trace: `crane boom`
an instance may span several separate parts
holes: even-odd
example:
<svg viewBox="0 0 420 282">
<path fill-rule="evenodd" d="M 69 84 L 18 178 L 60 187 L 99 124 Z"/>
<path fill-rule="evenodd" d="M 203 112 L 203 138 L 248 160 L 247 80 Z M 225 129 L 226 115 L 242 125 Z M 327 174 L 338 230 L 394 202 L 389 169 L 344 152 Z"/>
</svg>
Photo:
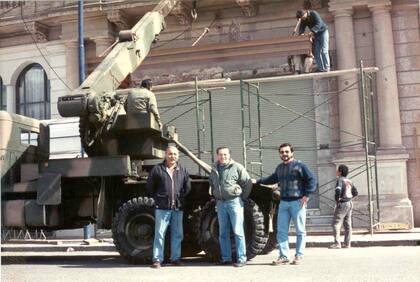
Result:
<svg viewBox="0 0 420 282">
<path fill-rule="evenodd" d="M 61 116 L 66 117 L 84 116 L 96 111 L 98 111 L 97 100 L 93 97 L 105 95 L 116 90 L 122 82 L 128 75 L 136 70 L 149 53 L 151 46 L 155 39 L 165 27 L 165 23 L 164 19 L 180 0 L 162 0 L 158 4 L 151 12 L 146 13 L 132 29 L 128 30 L 124 30 L 119 33 L 119 41 L 113 49 L 86 79 L 82 84 L 69 95 L 58 98 L 58 110 Z"/>
</svg>

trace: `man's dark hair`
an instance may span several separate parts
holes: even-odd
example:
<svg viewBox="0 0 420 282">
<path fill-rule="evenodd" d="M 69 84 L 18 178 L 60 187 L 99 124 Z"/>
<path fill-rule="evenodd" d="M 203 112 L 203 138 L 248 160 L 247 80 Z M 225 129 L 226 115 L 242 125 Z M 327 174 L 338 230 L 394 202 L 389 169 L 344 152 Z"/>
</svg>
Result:
<svg viewBox="0 0 420 282">
<path fill-rule="evenodd" d="M 152 86 L 152 82 L 151 79 L 144 79 L 141 83 L 141 87 L 145 88 L 149 90 L 151 90 Z"/>
<path fill-rule="evenodd" d="M 289 146 L 292 153 L 293 151 L 294 153 L 294 149 L 293 146 L 289 143 L 284 143 L 280 145 L 278 150 L 279 150 L 280 153 L 281 148 Z"/>
<path fill-rule="evenodd" d="M 220 150 L 224 149 L 228 149 L 230 155 L 230 148 L 225 146 L 221 146 L 216 149 L 216 154 L 218 154 Z"/>
<path fill-rule="evenodd" d="M 299 9 L 296 13 L 296 18 L 298 19 L 302 18 L 305 12 L 306 11 L 300 10 Z"/>
<path fill-rule="evenodd" d="M 338 171 L 339 171 L 341 176 L 346 177 L 347 177 L 349 169 L 346 165 L 341 164 L 340 166 L 339 164 Z"/>
</svg>

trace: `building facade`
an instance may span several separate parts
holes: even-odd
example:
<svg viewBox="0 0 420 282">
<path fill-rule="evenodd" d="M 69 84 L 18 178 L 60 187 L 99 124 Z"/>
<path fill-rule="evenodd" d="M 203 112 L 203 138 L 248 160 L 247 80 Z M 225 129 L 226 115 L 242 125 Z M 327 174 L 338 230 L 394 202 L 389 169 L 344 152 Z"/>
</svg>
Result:
<svg viewBox="0 0 420 282">
<path fill-rule="evenodd" d="M 403 228 L 420 227 L 420 162 L 419 158 L 420 130 L 420 53 L 419 2 L 415 0 L 318 0 L 311 3 L 329 26 L 332 70 L 356 69 L 362 60 L 365 67 L 379 67 L 374 81 L 377 153 L 381 222 Z M 295 12 L 302 7 L 302 1 L 281 0 L 191 1 L 180 2 L 167 18 L 167 27 L 140 68 L 131 75 L 132 86 L 136 86 L 145 77 L 152 78 L 156 85 L 211 79 L 265 78 L 290 74 L 287 56 L 302 45 L 285 39 L 290 36 L 296 23 Z M 261 112 L 262 131 L 268 135 L 264 142 L 264 173 L 270 173 L 279 161 L 276 151 L 279 142 L 289 141 L 297 145 L 296 156 L 308 163 L 318 175 L 320 190 L 318 197 L 312 203 L 316 215 L 332 215 L 333 182 L 336 165 L 343 163 L 356 170 L 364 161 L 363 145 L 355 136 L 364 136 L 356 73 L 326 79 L 279 82 L 260 82 L 260 92 L 270 101 Z M 0 55 L 1 107 L 8 111 L 43 119 L 58 119 L 57 98 L 70 93 L 78 86 L 78 62 L 77 1 L 1 1 L 0 20 Z M 106 50 L 114 43 L 120 30 L 130 29 L 146 12 L 152 10 L 158 1 L 85 1 L 85 20 L 84 41 L 88 74 L 94 69 L 106 54 Z M 224 89 L 213 90 L 214 143 L 232 146 L 235 159 L 241 160 L 241 128 L 240 84 L 227 83 Z M 164 121 L 174 123 L 179 129 L 181 140 L 198 151 L 212 151 L 197 147 L 197 137 L 205 131 L 196 131 L 197 116 L 177 116 L 188 109 L 181 95 L 163 92 L 158 96 L 159 104 L 167 111 Z M 362 195 L 354 205 L 363 212 L 367 210 L 366 178 L 362 172 L 354 177 Z M 290 123 L 269 136 L 270 132 L 277 128 L 280 121 Z M 306 113 L 307 118 L 294 120 L 296 113 Z M 195 47 L 191 45 L 201 34 L 205 34 Z M 209 110 L 203 108 L 200 113 L 203 117 Z M 169 112 L 170 108 L 178 104 L 182 106 Z M 202 156 L 207 161 L 211 161 L 211 156 Z M 364 225 L 356 220 L 355 225 Z"/>
</svg>

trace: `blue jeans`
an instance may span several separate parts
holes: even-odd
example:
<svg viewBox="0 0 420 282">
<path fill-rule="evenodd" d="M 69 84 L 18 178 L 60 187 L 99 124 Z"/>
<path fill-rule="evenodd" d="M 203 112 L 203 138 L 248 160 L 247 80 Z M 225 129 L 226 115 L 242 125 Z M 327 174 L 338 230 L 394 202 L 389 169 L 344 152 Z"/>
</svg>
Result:
<svg viewBox="0 0 420 282">
<path fill-rule="evenodd" d="M 289 245 L 288 236 L 290 221 L 292 218 L 296 231 L 296 252 L 295 256 L 303 256 L 303 251 L 305 247 L 305 239 L 306 233 L 305 229 L 306 215 L 306 206 L 301 207 L 301 203 L 300 200 L 288 201 L 284 201 L 282 200 L 278 208 L 277 227 L 277 240 L 279 244 L 280 257 L 289 258 Z"/>
<path fill-rule="evenodd" d="M 315 36 L 313 44 L 314 46 L 314 55 L 319 72 L 320 71 L 329 71 L 330 69 L 329 51 L 329 34 L 328 30 L 324 30 L 326 31 L 320 33 Z"/>
<path fill-rule="evenodd" d="M 238 197 L 231 200 L 223 201 L 217 200 L 217 213 L 219 225 L 219 238 L 222 262 L 227 262 L 232 261 L 231 242 L 230 236 L 231 230 L 231 225 L 235 237 L 235 241 L 237 257 L 237 262 L 247 262 L 246 252 L 246 248 L 244 230 L 244 205 L 242 199 Z"/>
<path fill-rule="evenodd" d="M 153 247 L 153 262 L 158 261 L 163 263 L 164 255 L 165 236 L 167 229 L 168 225 L 170 225 L 171 231 L 171 261 L 176 261 L 180 259 L 181 255 L 181 243 L 183 239 L 183 213 L 182 211 L 155 209 L 155 233 Z"/>
</svg>

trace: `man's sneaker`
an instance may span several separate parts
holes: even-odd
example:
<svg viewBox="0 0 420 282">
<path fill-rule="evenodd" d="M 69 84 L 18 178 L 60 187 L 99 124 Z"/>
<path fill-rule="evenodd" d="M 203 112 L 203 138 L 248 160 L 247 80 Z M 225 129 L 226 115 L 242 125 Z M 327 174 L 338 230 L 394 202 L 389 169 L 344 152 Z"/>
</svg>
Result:
<svg viewBox="0 0 420 282">
<path fill-rule="evenodd" d="M 232 262 L 230 261 L 220 261 L 216 263 L 216 265 L 223 266 L 232 265 Z"/>
<path fill-rule="evenodd" d="M 177 260 L 175 261 L 171 261 L 171 265 L 174 266 L 184 266 L 184 264 L 181 260 Z"/>
<path fill-rule="evenodd" d="M 239 261 L 239 262 L 234 263 L 233 266 L 236 267 L 241 267 L 245 266 L 246 262 Z"/>
<path fill-rule="evenodd" d="M 342 248 L 351 248 L 351 245 L 350 244 L 346 245 L 348 244 L 343 244 Z"/>
<path fill-rule="evenodd" d="M 155 261 L 155 263 L 154 261 L 151 267 L 153 268 L 157 268 L 155 269 L 161 268 L 161 263 L 159 261 Z"/>
<path fill-rule="evenodd" d="M 294 265 L 298 265 L 300 264 L 302 260 L 302 256 L 295 256 L 295 257 L 291 264 Z"/>
<path fill-rule="evenodd" d="M 288 258 L 284 257 L 279 257 L 278 259 L 273 261 L 272 264 L 273 265 L 284 265 L 289 264 L 289 262 Z"/>
<path fill-rule="evenodd" d="M 336 243 L 335 243 L 331 245 L 330 244 L 329 249 L 341 249 L 341 245 Z"/>
</svg>

